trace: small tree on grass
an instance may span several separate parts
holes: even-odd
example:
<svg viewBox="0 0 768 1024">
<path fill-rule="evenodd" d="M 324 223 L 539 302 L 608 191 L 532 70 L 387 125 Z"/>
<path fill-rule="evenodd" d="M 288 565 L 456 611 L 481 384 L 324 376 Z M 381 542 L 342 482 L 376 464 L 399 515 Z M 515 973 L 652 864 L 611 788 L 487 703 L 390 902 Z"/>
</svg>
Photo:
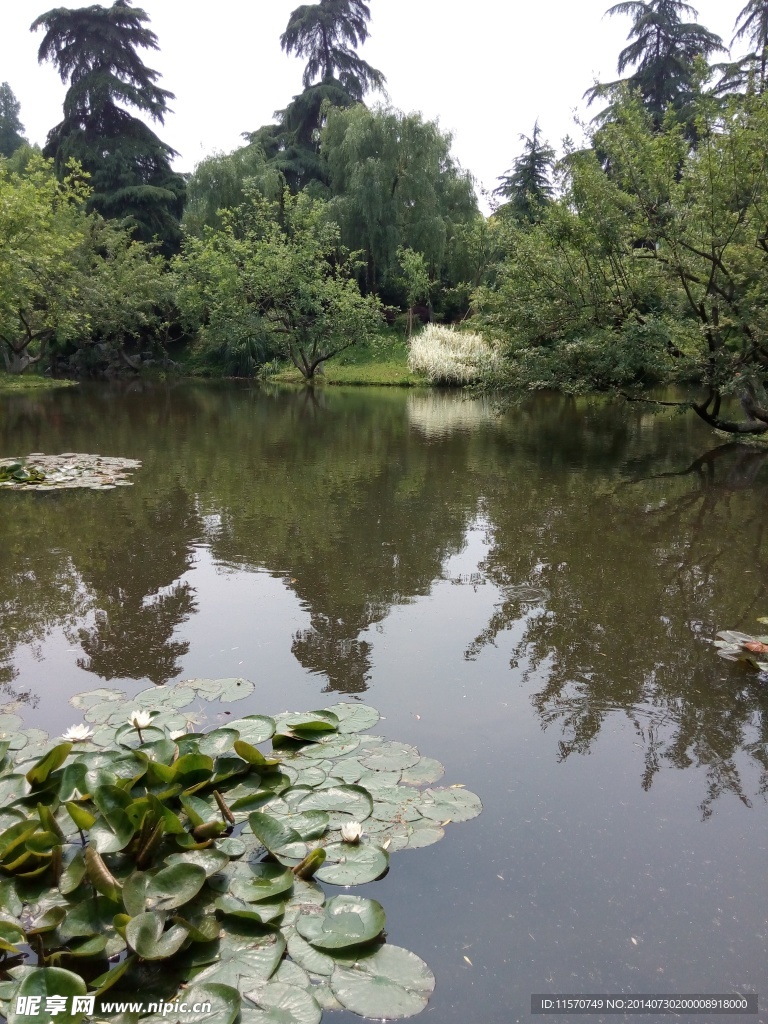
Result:
<svg viewBox="0 0 768 1024">
<path fill-rule="evenodd" d="M 429 301 L 431 286 L 430 275 L 423 255 L 408 247 L 398 247 L 397 254 L 401 268 L 408 306 L 408 337 L 412 337 L 413 329 L 413 306 L 421 300 Z"/>
<path fill-rule="evenodd" d="M 243 332 L 265 336 L 275 352 L 292 361 L 306 380 L 311 380 L 324 362 L 356 343 L 366 343 L 381 323 L 381 309 L 377 299 L 362 296 L 355 277 L 358 266 L 355 256 L 339 245 L 339 227 L 327 219 L 325 204 L 304 194 L 292 196 L 286 191 L 280 203 L 270 202 L 253 188 L 242 206 L 223 214 L 221 231 L 208 230 L 202 239 L 189 238 L 176 265 L 180 283 L 180 302 L 188 320 L 197 320 L 204 343 L 219 335 L 225 323 L 235 345 Z"/>
</svg>

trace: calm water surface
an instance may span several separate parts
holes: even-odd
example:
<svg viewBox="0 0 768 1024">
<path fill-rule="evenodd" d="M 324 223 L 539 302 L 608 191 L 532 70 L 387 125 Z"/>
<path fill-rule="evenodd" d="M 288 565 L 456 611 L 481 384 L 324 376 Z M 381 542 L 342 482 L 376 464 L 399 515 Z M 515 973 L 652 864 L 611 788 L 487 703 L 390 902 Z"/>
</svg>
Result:
<svg viewBox="0 0 768 1024">
<path fill-rule="evenodd" d="M 0 407 L 0 456 L 81 450 L 142 459 L 134 487 L 104 493 L 0 494 L 0 691 L 3 703 L 53 734 L 81 718 L 67 702 L 75 692 L 106 685 L 131 693 L 185 677 L 246 676 L 257 689 L 236 713 L 269 713 L 362 698 L 385 716 L 378 730 L 444 762 L 447 783 L 463 782 L 485 801 L 481 818 L 448 828 L 445 840 L 427 850 L 397 854 L 387 879 L 365 888 L 387 908 L 389 940 L 418 952 L 437 973 L 437 990 L 423 1018 L 441 1024 L 502 1024 L 529 1019 L 531 992 L 762 992 L 760 1022 L 768 1012 L 768 686 L 742 667 L 720 661 L 709 642 L 721 627 L 759 631 L 755 618 L 768 613 L 768 453 L 724 443 L 696 422 L 631 407 L 545 397 L 497 418 L 491 405 L 451 395 L 369 391 L 282 393 L 232 385 L 86 386 L 67 392 L 3 397 Z"/>
</svg>

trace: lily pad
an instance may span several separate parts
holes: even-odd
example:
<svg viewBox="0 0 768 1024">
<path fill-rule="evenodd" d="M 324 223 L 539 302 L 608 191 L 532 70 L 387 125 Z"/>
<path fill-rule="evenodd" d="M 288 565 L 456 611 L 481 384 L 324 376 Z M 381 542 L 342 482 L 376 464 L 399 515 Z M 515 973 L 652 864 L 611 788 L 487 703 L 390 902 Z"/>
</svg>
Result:
<svg viewBox="0 0 768 1024">
<path fill-rule="evenodd" d="M 425 1008 L 434 989 L 435 979 L 427 964 L 412 952 L 397 946 L 385 944 L 370 956 L 360 958 L 350 967 L 338 965 L 331 976 L 331 989 L 342 1006 L 362 1016 L 386 1020 L 407 1018 L 420 1012 Z"/>
<path fill-rule="evenodd" d="M 379 713 L 375 708 L 362 704 L 343 702 L 326 708 L 338 717 L 338 732 L 343 733 L 356 733 L 366 731 L 374 726 L 380 719 Z"/>
<path fill-rule="evenodd" d="M 323 950 L 338 950 L 368 942 L 380 935 L 386 922 L 386 916 L 381 905 L 376 901 L 359 897 L 345 895 L 336 897 L 327 902 L 319 912 L 300 915 L 296 925 L 298 933 L 310 943 Z"/>
<path fill-rule="evenodd" d="M 184 681 L 184 685 L 193 689 L 202 697 L 208 701 L 232 702 L 246 698 L 254 691 L 255 685 L 251 681 L 241 678 L 228 678 L 226 679 L 193 679 Z"/>
<path fill-rule="evenodd" d="M 249 875 L 236 877 L 232 882 L 231 890 L 234 895 L 249 902 L 256 902 L 292 891 L 294 880 L 293 872 L 281 865 L 269 863 L 260 863 L 253 866 Z"/>
<path fill-rule="evenodd" d="M 195 897 L 205 883 L 207 871 L 200 864 L 180 862 L 163 869 L 153 876 L 146 890 L 146 899 L 149 907 L 154 910 L 167 910 L 181 907 Z"/>
<path fill-rule="evenodd" d="M 160 1013 L 141 1018 L 141 1024 L 209 1024 L 213 1021 L 217 1024 L 234 1024 L 240 1011 L 241 999 L 237 989 L 231 986 L 213 983 L 192 984 L 184 989 L 179 998 L 187 1007 L 184 1013 L 172 1011 Z M 195 1011 L 194 1006 L 206 1008 Z"/>
<path fill-rule="evenodd" d="M 417 764 L 421 756 L 416 748 L 408 744 L 387 741 L 378 745 L 377 749 L 366 755 L 358 754 L 359 759 L 364 767 L 372 770 L 387 771 L 404 770 Z"/>
<path fill-rule="evenodd" d="M 244 921 L 232 920 L 219 942 L 218 950 L 220 959 L 204 968 L 195 978 L 196 982 L 215 982 L 230 985 L 242 991 L 270 978 L 280 961 L 285 950 L 285 939 L 281 933 Z"/>
<path fill-rule="evenodd" d="M 462 822 L 470 820 L 480 814 L 482 810 L 482 802 L 474 793 L 462 788 L 428 789 L 423 793 L 418 805 L 423 816 L 435 821 L 445 821 Z"/>
<path fill-rule="evenodd" d="M 63 997 L 66 1005 L 62 1012 L 56 1015 L 56 1019 L 63 1024 L 78 1024 L 85 1016 L 84 1012 L 72 1012 L 72 997 L 85 995 L 87 991 L 86 983 L 75 973 L 55 967 L 34 968 L 23 976 L 10 1001 L 8 1016 L 8 1024 L 28 1024 L 29 1018 L 26 1013 L 18 1013 L 19 998 L 38 997 L 44 1008 L 49 997 Z"/>
<path fill-rule="evenodd" d="M 321 869 L 316 874 L 318 881 L 345 886 L 363 884 L 376 880 L 386 872 L 389 865 L 389 858 L 387 852 L 377 846 L 364 843 L 356 844 L 342 842 L 325 847 L 326 859 Z"/>
<path fill-rule="evenodd" d="M 403 770 L 400 781 L 408 785 L 418 786 L 431 784 L 438 781 L 444 774 L 444 766 L 438 761 L 429 757 L 421 756 L 417 763 Z"/>
<path fill-rule="evenodd" d="M 302 989 L 278 982 L 271 982 L 260 989 L 246 992 L 241 1015 L 241 1024 L 320 1024 L 322 1011 L 313 997 Z"/>
<path fill-rule="evenodd" d="M 369 817 L 373 809 L 373 802 L 370 794 L 364 788 L 354 785 L 325 786 L 313 791 L 304 798 L 299 805 L 300 811 L 321 810 L 332 813 L 331 826 L 341 821 L 353 820 L 362 821 Z"/>
<path fill-rule="evenodd" d="M 188 929 L 181 925 L 175 925 L 164 933 L 164 915 L 157 912 L 147 912 L 132 918 L 128 923 L 126 929 L 126 938 L 131 948 L 144 960 L 162 960 L 173 956 L 181 947 L 188 935 Z"/>
<path fill-rule="evenodd" d="M 227 723 L 227 728 L 235 730 L 239 733 L 239 738 L 253 745 L 264 742 L 272 737 L 275 731 L 275 722 L 273 718 L 265 716 L 253 715 Z"/>
</svg>

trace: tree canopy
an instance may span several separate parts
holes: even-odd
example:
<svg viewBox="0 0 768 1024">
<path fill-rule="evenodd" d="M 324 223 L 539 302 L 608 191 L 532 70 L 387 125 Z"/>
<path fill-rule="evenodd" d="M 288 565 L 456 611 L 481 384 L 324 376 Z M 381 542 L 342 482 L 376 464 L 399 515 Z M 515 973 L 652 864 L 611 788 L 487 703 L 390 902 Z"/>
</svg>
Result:
<svg viewBox="0 0 768 1024">
<path fill-rule="evenodd" d="M 287 28 L 281 37 L 281 44 L 284 50 L 307 60 L 303 78 L 303 87 L 308 88 L 318 80 L 325 81 L 336 79 L 342 88 L 354 102 L 362 102 L 365 95 L 370 89 L 383 87 L 385 79 L 381 72 L 372 67 L 359 57 L 355 48 L 364 43 L 368 36 L 369 6 L 361 0 L 319 0 L 318 3 L 302 5 L 292 12 Z"/>
<path fill-rule="evenodd" d="M 477 217 L 477 204 L 471 176 L 458 165 L 450 153 L 451 135 L 440 130 L 438 123 L 424 120 L 420 114 L 407 114 L 388 108 L 371 111 L 359 104 L 351 109 L 330 111 L 320 147 L 328 168 L 331 214 L 340 224 L 342 241 L 351 249 L 366 252 L 365 284 L 369 291 L 389 287 L 399 275 L 398 247 L 407 247 L 423 255 L 432 279 L 441 279 L 450 243 L 457 227 Z"/>
<path fill-rule="evenodd" d="M 4 81 L 0 86 L 0 156 L 8 158 L 27 142 L 23 136 L 24 126 L 19 119 L 20 105 L 8 83 Z"/>
<path fill-rule="evenodd" d="M 596 85 L 586 93 L 591 103 L 596 98 L 615 98 L 619 85 L 626 84 L 637 90 L 658 127 L 669 107 L 686 117 L 696 91 L 695 58 L 706 58 L 725 49 L 721 39 L 693 20 L 697 15 L 696 9 L 681 0 L 624 0 L 608 9 L 607 15 L 629 15 L 634 20 L 628 38 L 631 43 L 619 54 L 617 70 L 621 76 L 629 69 L 633 69 L 629 75 L 615 82 Z M 611 116 L 613 107 L 598 116 L 604 119 Z"/>
<path fill-rule="evenodd" d="M 380 325 L 379 305 L 373 298 L 362 296 L 354 276 L 355 260 L 339 243 L 339 228 L 327 216 L 326 204 L 304 193 L 294 196 L 286 190 L 279 202 L 269 202 L 254 186 L 246 186 L 246 202 L 224 215 L 221 230 L 207 231 L 203 239 L 189 238 L 175 264 L 180 286 L 179 299 L 189 319 L 200 324 L 204 343 L 220 343 L 222 331 L 234 346 L 248 339 L 265 342 L 295 365 L 306 379 L 312 379 L 323 362 L 354 344 L 364 343 Z"/>
<path fill-rule="evenodd" d="M 524 144 L 524 151 L 515 161 L 512 169 L 499 179 L 500 183 L 492 194 L 507 201 L 498 209 L 501 214 L 511 216 L 517 220 L 532 223 L 538 219 L 542 210 L 551 200 L 553 193 L 551 174 L 555 158 L 555 151 L 541 137 L 541 131 L 537 120 L 531 138 L 521 134 L 520 139 Z"/>
<path fill-rule="evenodd" d="M 177 154 L 140 119 L 123 108 L 129 106 L 162 123 L 172 94 L 158 85 L 159 73 L 145 66 L 137 50 L 159 48 L 155 34 L 147 27 L 148 17 L 142 9 L 133 9 L 129 0 L 115 0 L 111 7 L 96 5 L 80 9 L 56 8 L 38 17 L 31 29 L 46 31 L 38 53 L 39 62 L 50 61 L 56 66 L 63 81 L 70 83 L 64 102 L 64 118 L 49 134 L 44 155 L 53 159 L 60 178 L 70 160 L 76 160 L 90 177 L 91 193 L 88 206 L 108 218 L 129 219 L 142 240 L 160 239 L 168 251 L 174 249 L 180 238 L 179 224 L 184 202 L 184 179 L 172 170 L 171 159 Z"/>
</svg>

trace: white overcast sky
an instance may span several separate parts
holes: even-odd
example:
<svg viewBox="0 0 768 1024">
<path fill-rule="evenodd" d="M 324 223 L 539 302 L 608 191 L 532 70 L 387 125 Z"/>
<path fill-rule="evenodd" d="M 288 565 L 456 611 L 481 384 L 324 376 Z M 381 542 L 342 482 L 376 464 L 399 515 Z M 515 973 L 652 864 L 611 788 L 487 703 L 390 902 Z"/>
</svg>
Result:
<svg viewBox="0 0 768 1024">
<path fill-rule="evenodd" d="M 594 81 L 615 79 L 615 64 L 632 22 L 627 17 L 603 17 L 611 0 L 539 0 L 533 3 L 494 0 L 371 0 L 370 38 L 359 53 L 387 76 L 390 103 L 404 111 L 420 111 L 454 134 L 454 152 L 463 166 L 474 174 L 479 187 L 492 188 L 520 150 L 519 134 L 529 134 L 537 117 L 545 135 L 556 147 L 566 134 L 579 135 L 573 124 L 574 111 L 585 112 L 580 96 Z M 273 112 L 301 90 L 302 62 L 284 55 L 278 41 L 297 0 L 135 0 L 149 15 L 160 45 L 160 52 L 142 51 L 146 63 L 162 73 L 162 85 L 174 93 L 173 112 L 157 133 L 178 151 L 177 169 L 190 171 L 201 158 L 215 151 L 230 151 L 242 143 L 240 135 L 271 121 Z M 30 34 L 29 24 L 50 6 L 81 7 L 88 0 L 0 0 L 0 82 L 7 80 L 21 104 L 21 117 L 29 140 L 42 144 L 49 129 L 60 120 L 65 88 L 50 65 L 38 66 L 36 54 L 42 33 Z M 694 0 L 701 23 L 730 43 L 734 22 L 747 0 Z"/>
</svg>

